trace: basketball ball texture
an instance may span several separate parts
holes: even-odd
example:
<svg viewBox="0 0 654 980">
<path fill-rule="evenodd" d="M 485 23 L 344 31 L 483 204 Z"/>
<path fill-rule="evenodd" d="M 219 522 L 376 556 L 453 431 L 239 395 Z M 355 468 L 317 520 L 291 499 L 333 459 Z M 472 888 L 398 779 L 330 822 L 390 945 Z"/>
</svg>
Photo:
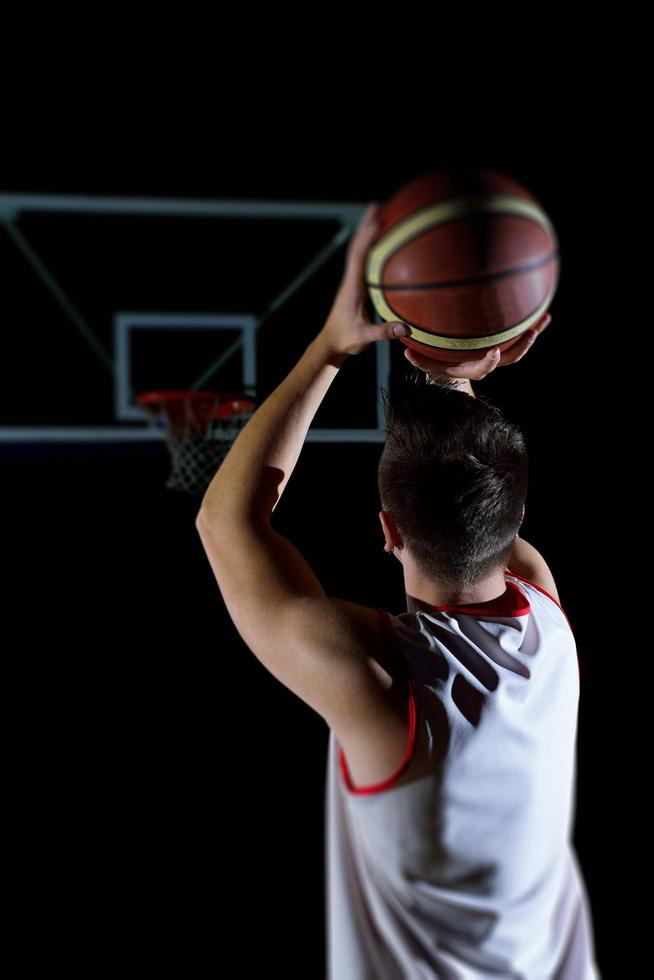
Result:
<svg viewBox="0 0 654 980">
<path fill-rule="evenodd" d="M 482 170 L 426 172 L 400 188 L 380 209 L 380 229 L 366 256 L 365 278 L 372 306 L 384 321 L 403 321 L 412 332 L 399 340 L 427 358 L 452 363 L 483 358 L 490 347 L 509 348 L 545 314 L 557 289 L 560 263 L 556 232 L 541 203 L 523 185 L 498 171 Z"/>
</svg>

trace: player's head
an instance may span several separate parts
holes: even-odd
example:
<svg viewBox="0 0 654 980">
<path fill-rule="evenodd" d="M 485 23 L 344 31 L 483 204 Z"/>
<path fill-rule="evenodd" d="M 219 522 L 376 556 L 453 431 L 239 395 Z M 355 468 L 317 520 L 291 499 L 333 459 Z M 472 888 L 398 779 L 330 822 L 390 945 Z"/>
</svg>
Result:
<svg viewBox="0 0 654 980">
<path fill-rule="evenodd" d="M 382 389 L 387 437 L 378 465 L 378 486 L 382 509 L 380 517 L 388 541 L 388 529 L 395 530 L 417 567 L 429 579 L 448 589 L 463 590 L 472 588 L 505 566 L 522 522 L 528 483 L 528 456 L 524 437 L 520 429 L 505 418 L 499 409 L 475 392 L 474 398 L 459 389 L 453 380 L 426 384 L 415 380 L 402 384 L 393 399 Z"/>
</svg>

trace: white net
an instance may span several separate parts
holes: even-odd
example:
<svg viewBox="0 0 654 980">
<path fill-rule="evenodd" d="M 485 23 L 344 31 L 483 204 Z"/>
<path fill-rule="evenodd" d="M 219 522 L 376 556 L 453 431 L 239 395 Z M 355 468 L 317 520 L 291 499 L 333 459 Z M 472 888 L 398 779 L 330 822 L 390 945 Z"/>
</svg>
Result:
<svg viewBox="0 0 654 980">
<path fill-rule="evenodd" d="M 136 399 L 146 411 L 150 424 L 165 437 L 170 453 L 171 465 L 166 485 L 168 489 L 191 493 L 204 493 L 237 436 L 252 415 L 256 406 L 252 400 L 241 394 L 223 394 L 211 392 L 178 392 L 174 393 L 149 393 Z"/>
</svg>

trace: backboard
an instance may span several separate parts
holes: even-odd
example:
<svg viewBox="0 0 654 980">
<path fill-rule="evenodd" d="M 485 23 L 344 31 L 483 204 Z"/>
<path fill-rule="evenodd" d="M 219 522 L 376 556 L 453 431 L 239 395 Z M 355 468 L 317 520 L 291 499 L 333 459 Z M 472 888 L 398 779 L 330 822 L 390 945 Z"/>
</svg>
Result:
<svg viewBox="0 0 654 980">
<path fill-rule="evenodd" d="M 3 283 L 0 306 L 5 318 L 5 377 L 0 395 L 0 442 L 88 442 L 153 440 L 157 438 L 135 399 L 140 391 L 197 387 L 244 392 L 260 404 L 285 377 L 324 323 L 343 272 L 347 242 L 368 204 L 253 200 L 186 200 L 27 194 L 0 194 L 0 261 Z M 348 359 L 333 383 L 308 433 L 307 441 L 384 442 L 385 436 L 380 387 L 388 388 L 391 358 L 389 342 L 372 344 L 363 354 Z"/>
</svg>

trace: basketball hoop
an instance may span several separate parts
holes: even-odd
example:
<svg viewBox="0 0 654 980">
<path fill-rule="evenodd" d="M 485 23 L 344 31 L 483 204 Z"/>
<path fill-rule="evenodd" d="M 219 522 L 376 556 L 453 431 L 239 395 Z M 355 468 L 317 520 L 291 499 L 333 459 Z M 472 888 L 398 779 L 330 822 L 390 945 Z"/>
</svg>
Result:
<svg viewBox="0 0 654 980">
<path fill-rule="evenodd" d="M 205 491 L 232 443 L 257 408 L 253 400 L 241 392 L 222 392 L 203 390 L 167 390 L 141 393 L 135 400 L 146 412 L 149 423 L 159 434 L 163 433 L 171 454 L 171 467 L 166 488 L 192 493 Z"/>
</svg>

